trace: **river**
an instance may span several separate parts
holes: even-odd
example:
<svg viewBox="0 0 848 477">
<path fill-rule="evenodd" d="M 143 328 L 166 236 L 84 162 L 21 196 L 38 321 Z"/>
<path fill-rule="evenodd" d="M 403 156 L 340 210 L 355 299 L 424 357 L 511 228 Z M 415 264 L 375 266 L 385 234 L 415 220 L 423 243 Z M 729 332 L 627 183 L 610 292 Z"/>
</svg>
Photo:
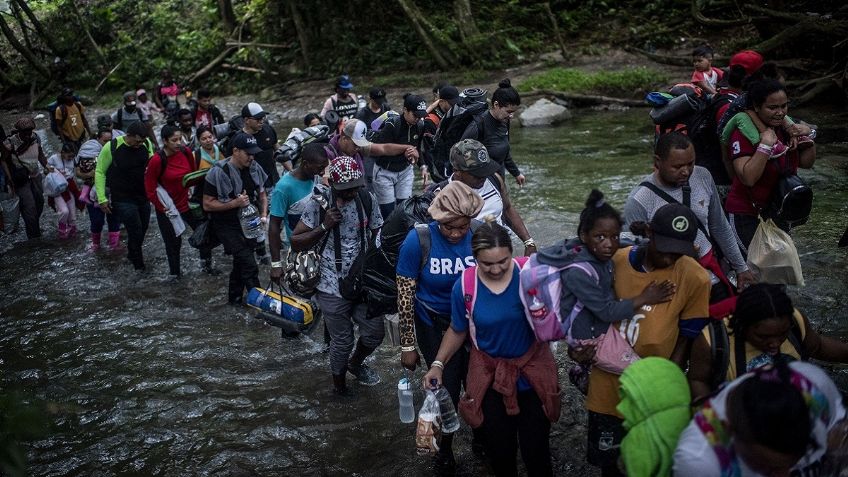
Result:
<svg viewBox="0 0 848 477">
<path fill-rule="evenodd" d="M 143 250 L 150 270 L 142 275 L 131 270 L 122 255 L 86 253 L 86 234 L 65 243 L 56 240 L 55 215 L 49 208 L 41 219 L 45 235 L 41 241 L 24 242 L 22 234 L 0 237 L 0 385 L 50 404 L 51 432 L 26 446 L 32 475 L 307 475 L 430 475 L 428 460 L 414 454 L 414 426 L 399 423 L 395 382 L 401 375 L 397 351 L 384 344 L 372 359 L 384 382 L 372 388 L 356 387 L 356 399 L 334 398 L 319 335 L 292 340 L 281 339 L 279 331 L 260 322 L 248 310 L 228 307 L 225 298 L 226 277 L 212 278 L 200 273 L 197 253 L 185 244 L 182 281 L 168 282 L 164 248 L 153 219 Z M 542 246 L 574 233 L 583 201 L 592 186 L 604 190 L 610 202 L 621 208 L 630 189 L 651 169 L 650 146 L 651 129 L 644 109 L 625 111 L 578 111 L 573 120 L 555 129 L 512 129 L 513 155 L 529 179 L 523 189 L 512 188 L 514 200 L 530 230 Z M 848 340 L 848 310 L 845 306 L 847 252 L 834 246 L 846 225 L 848 144 L 820 145 L 816 169 L 802 172 L 816 193 L 813 218 L 794 232 L 808 285 L 790 292 L 820 331 Z M 581 397 L 568 382 L 564 369 L 559 378 L 564 387 L 562 419 L 553 428 L 551 443 L 558 475 L 596 475 L 585 463 L 585 418 Z M 463 426 L 455 445 L 460 475 L 482 475 L 485 469 L 470 451 L 470 432 Z M 838 367 L 831 371 L 843 389 L 848 388 L 848 373 Z M 218 248 L 214 255 L 219 267 L 229 271 L 229 261 Z M 83 215 L 77 220 L 80 231 L 87 231 L 88 219 Z"/>
</svg>

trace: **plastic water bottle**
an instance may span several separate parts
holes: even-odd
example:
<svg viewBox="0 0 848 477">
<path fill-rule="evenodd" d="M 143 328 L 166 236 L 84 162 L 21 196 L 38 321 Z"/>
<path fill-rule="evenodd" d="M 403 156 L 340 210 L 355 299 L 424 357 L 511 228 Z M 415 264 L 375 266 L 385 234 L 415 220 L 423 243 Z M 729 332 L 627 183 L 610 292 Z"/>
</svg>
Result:
<svg viewBox="0 0 848 477">
<path fill-rule="evenodd" d="M 542 320 L 548 314 L 548 310 L 544 303 L 538 298 L 538 292 L 536 288 L 528 290 L 528 293 L 532 296 L 532 301 L 528 307 L 531 317 L 536 320 Z"/>
<path fill-rule="evenodd" d="M 252 203 L 247 203 L 249 204 L 241 209 L 239 215 L 239 219 L 244 236 L 248 239 L 256 239 L 263 235 L 263 228 L 256 208 Z"/>
<path fill-rule="evenodd" d="M 415 419 L 415 412 L 411 384 L 408 379 L 405 377 L 399 380 L 398 385 L 399 417 L 402 423 L 412 423 Z"/>
<path fill-rule="evenodd" d="M 439 404 L 441 415 L 443 433 L 452 433 L 458 430 L 460 426 L 459 420 L 449 392 L 443 387 L 439 387 L 433 390 Z M 431 379 L 431 384 L 435 386 L 437 381 Z"/>
</svg>

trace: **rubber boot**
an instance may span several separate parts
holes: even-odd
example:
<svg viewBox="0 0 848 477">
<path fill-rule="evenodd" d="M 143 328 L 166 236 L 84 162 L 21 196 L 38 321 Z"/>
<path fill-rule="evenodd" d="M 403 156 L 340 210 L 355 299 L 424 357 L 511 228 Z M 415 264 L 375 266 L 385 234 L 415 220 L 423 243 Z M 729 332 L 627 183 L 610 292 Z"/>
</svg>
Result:
<svg viewBox="0 0 848 477">
<path fill-rule="evenodd" d="M 68 238 L 69 230 L 68 232 L 68 227 L 66 224 L 62 223 L 58 223 L 58 237 L 60 240 L 64 240 Z"/>
<path fill-rule="evenodd" d="M 334 388 L 333 391 L 336 395 L 342 396 L 349 397 L 353 395 L 352 391 L 347 387 L 346 380 L 346 371 L 345 371 L 338 375 L 334 374 L 332 375 L 333 383 Z"/>
<path fill-rule="evenodd" d="M 221 274 L 220 270 L 214 269 L 212 262 L 212 258 L 208 259 L 203 259 L 202 263 L 201 270 L 206 273 L 213 276 L 217 276 Z"/>
<path fill-rule="evenodd" d="M 115 251 L 120 249 L 120 231 L 116 232 L 109 232 L 108 239 L 108 245 L 111 251 Z"/>
<path fill-rule="evenodd" d="M 72 223 L 68 225 L 68 237 L 71 238 L 76 237 L 77 233 L 77 229 L 76 224 Z"/>
<path fill-rule="evenodd" d="M 89 250 L 93 252 L 99 251 L 101 246 L 101 233 L 99 232 L 96 233 L 92 232 L 91 235 L 91 243 L 90 248 Z"/>
</svg>

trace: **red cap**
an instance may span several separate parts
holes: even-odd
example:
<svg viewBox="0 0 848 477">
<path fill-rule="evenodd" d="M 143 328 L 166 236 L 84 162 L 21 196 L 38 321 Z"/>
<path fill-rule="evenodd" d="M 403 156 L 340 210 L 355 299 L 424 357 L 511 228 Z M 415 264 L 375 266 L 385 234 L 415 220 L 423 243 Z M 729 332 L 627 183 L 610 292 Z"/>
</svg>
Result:
<svg viewBox="0 0 848 477">
<path fill-rule="evenodd" d="M 733 55 L 730 60 L 729 66 L 741 65 L 745 70 L 747 75 L 750 75 L 757 71 L 762 66 L 764 62 L 762 55 L 752 50 L 743 50 Z"/>
</svg>

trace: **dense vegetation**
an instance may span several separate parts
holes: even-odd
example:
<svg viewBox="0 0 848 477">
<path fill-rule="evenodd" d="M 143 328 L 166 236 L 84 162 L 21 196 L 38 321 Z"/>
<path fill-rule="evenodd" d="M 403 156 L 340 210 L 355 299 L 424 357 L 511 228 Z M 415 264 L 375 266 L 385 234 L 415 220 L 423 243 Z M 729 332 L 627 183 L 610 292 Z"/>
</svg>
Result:
<svg viewBox="0 0 848 477">
<path fill-rule="evenodd" d="M 833 1 L 770 2 L 771 9 L 762 8 L 762 2 L 715 0 L 638 0 L 621 3 L 603 0 L 497 1 L 443 0 L 367 2 L 360 0 L 328 0 L 319 3 L 288 0 L 153 0 L 142 2 L 123 0 L 0 0 L 0 83 L 5 93 L 52 93 L 64 84 L 92 88 L 103 82 L 99 90 L 118 90 L 155 81 L 161 68 L 169 67 L 178 79 L 197 85 L 203 83 L 226 85 L 230 92 L 244 90 L 259 78 L 265 84 L 332 77 L 343 71 L 359 75 L 385 75 L 438 70 L 444 72 L 491 71 L 531 60 L 543 53 L 560 51 L 566 62 L 577 54 L 601 54 L 609 47 L 625 48 L 659 61 L 689 63 L 685 55 L 693 46 L 709 40 L 722 57 L 737 49 L 754 46 L 772 58 L 781 58 L 803 75 L 842 85 L 847 54 L 848 7 Z M 658 56 L 657 51 L 672 51 L 682 56 Z"/>
</svg>

